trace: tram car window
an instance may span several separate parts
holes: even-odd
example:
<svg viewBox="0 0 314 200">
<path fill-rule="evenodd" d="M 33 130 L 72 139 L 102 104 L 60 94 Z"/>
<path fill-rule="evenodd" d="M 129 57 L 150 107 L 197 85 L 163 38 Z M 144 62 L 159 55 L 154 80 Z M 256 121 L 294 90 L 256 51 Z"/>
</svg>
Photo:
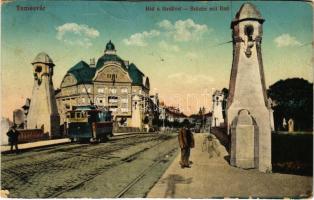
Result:
<svg viewBox="0 0 314 200">
<path fill-rule="evenodd" d="M 108 139 L 108 136 L 112 136 L 113 124 L 112 120 L 111 111 L 104 109 L 99 109 L 94 106 L 75 106 L 72 111 L 68 111 L 66 115 L 67 117 L 67 125 L 68 131 L 67 129 L 68 137 L 73 141 L 86 140 L 88 139 L 94 141 L 104 141 Z"/>
</svg>

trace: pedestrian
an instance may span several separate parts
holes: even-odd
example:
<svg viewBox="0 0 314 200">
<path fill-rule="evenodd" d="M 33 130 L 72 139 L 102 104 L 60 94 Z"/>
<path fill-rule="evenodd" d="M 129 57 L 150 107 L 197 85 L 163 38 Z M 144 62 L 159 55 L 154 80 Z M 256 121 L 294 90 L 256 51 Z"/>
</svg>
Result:
<svg viewBox="0 0 314 200">
<path fill-rule="evenodd" d="M 10 146 L 12 147 L 10 149 L 12 153 L 13 151 L 13 146 L 15 146 L 15 152 L 17 153 L 19 152 L 18 147 L 18 138 L 20 134 L 20 132 L 15 128 L 18 127 L 14 124 L 7 133 L 8 138 Z"/>
<path fill-rule="evenodd" d="M 194 148 L 195 144 L 193 135 L 189 128 L 184 127 L 184 128 L 181 129 L 178 136 L 179 144 L 181 151 L 181 160 L 180 162 L 181 168 L 188 167 L 186 168 L 190 168 L 190 164 L 193 163 L 189 161 L 190 151 L 191 148 Z"/>
</svg>

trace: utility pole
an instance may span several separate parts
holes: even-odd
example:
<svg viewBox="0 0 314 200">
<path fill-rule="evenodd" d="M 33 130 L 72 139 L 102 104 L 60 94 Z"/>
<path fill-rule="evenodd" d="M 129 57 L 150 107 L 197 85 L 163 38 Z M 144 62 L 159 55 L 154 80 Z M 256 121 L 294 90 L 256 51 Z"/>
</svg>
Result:
<svg viewBox="0 0 314 200">
<path fill-rule="evenodd" d="M 204 117 L 205 113 L 205 109 L 203 106 L 202 111 L 202 116 L 203 124 L 202 122 L 203 126 L 203 132 L 205 132 L 205 126 L 204 119 L 205 115 Z"/>
<path fill-rule="evenodd" d="M 163 129 L 165 132 L 165 116 L 166 118 L 165 108 L 163 108 Z"/>
</svg>

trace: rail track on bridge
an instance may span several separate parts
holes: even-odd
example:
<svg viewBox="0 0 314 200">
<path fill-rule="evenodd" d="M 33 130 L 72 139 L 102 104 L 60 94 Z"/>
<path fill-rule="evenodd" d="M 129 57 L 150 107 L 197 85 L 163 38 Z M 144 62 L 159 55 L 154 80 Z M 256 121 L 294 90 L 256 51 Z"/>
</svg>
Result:
<svg viewBox="0 0 314 200">
<path fill-rule="evenodd" d="M 23 155 L 10 155 L 2 156 L 2 168 L 1 172 L 2 178 L 2 187 L 10 191 L 11 197 L 36 198 L 73 197 L 122 197 L 127 196 L 128 192 L 133 188 L 156 166 L 164 162 L 166 157 L 175 153 L 177 148 L 174 144 L 175 136 L 162 134 L 136 134 L 134 135 L 125 135 L 112 138 L 110 142 L 102 144 L 91 145 L 87 144 L 70 144 L 54 147 L 38 149 L 34 152 L 27 152 Z M 102 184 L 107 184 L 101 181 L 94 181 L 99 176 L 104 176 L 103 173 L 108 173 L 105 181 L 114 180 L 115 173 L 110 176 L 110 170 L 115 170 L 115 168 L 120 168 L 124 169 L 132 166 L 132 162 L 139 163 L 138 158 L 148 153 L 157 150 L 158 155 L 148 161 L 144 159 L 142 162 L 146 163 L 142 168 L 140 164 L 135 164 L 139 169 L 124 180 L 120 180 L 121 184 L 115 188 L 106 192 L 97 194 L 88 193 L 88 184 L 95 182 Z M 159 148 L 163 145 L 169 146 L 168 142 L 171 147 L 165 149 Z M 87 193 L 81 194 L 82 187 Z"/>
</svg>

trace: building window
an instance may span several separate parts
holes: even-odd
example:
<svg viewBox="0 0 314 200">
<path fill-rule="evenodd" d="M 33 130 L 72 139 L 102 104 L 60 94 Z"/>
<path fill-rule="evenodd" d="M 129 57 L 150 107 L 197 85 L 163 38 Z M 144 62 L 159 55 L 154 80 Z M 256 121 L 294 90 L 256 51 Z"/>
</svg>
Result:
<svg viewBox="0 0 314 200">
<path fill-rule="evenodd" d="M 111 103 L 117 103 L 118 101 L 118 97 L 114 96 L 109 96 L 108 98 L 108 102 Z"/>
<path fill-rule="evenodd" d="M 121 108 L 121 112 L 126 113 L 128 112 L 128 108 Z"/>
<path fill-rule="evenodd" d="M 111 94 L 116 94 L 117 90 L 114 88 L 110 88 L 109 91 Z"/>
<path fill-rule="evenodd" d="M 82 89 L 82 93 L 86 93 L 86 92 L 90 93 L 91 92 L 91 88 L 87 88 L 83 87 Z"/>
<path fill-rule="evenodd" d="M 110 106 L 109 111 L 116 112 L 117 110 L 117 106 L 112 106 L 114 107 L 111 107 Z"/>
<path fill-rule="evenodd" d="M 126 103 L 124 103 L 120 105 L 122 106 L 120 107 L 124 108 L 128 108 L 128 104 Z"/>
<path fill-rule="evenodd" d="M 102 88 L 98 88 L 98 93 L 104 93 L 104 89 Z"/>
<path fill-rule="evenodd" d="M 107 74 L 107 78 L 113 79 L 117 79 L 117 74 Z"/>
<path fill-rule="evenodd" d="M 126 88 L 122 88 L 121 91 L 121 93 L 128 93 L 128 89 Z"/>
<path fill-rule="evenodd" d="M 121 101 L 121 103 L 128 103 L 128 98 L 122 98 Z"/>
</svg>

